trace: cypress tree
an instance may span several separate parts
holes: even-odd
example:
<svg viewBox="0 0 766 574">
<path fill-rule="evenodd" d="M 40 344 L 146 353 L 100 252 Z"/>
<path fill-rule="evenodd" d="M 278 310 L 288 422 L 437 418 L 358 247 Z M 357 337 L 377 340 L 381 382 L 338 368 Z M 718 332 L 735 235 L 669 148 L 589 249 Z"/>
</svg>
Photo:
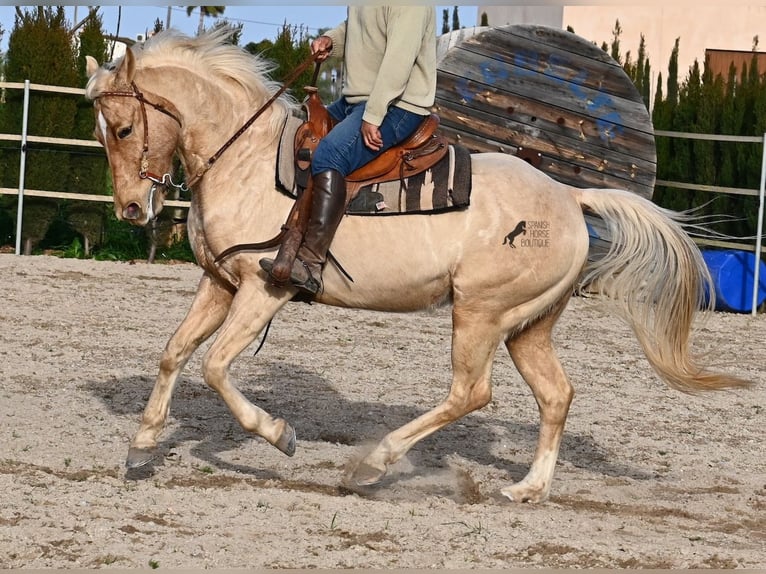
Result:
<svg viewBox="0 0 766 574">
<path fill-rule="evenodd" d="M 663 130 L 677 130 L 677 124 L 675 117 L 678 104 L 678 54 L 680 39 L 676 39 L 674 49 L 672 50 L 668 67 L 667 96 L 662 100 L 662 76 L 659 74 L 653 117 L 655 128 Z M 679 169 L 683 169 L 682 163 L 676 158 L 677 148 L 682 147 L 675 138 L 660 138 L 657 143 L 657 154 L 658 178 L 673 181 L 680 181 L 677 177 Z M 664 207 L 678 206 L 683 205 L 685 191 L 667 187 L 657 189 L 653 197 L 655 202 Z"/>
<path fill-rule="evenodd" d="M 610 55 L 616 62 L 621 63 L 622 59 L 620 51 L 620 38 L 622 30 L 619 20 L 616 20 L 615 26 L 613 30 L 613 38 L 612 42 L 610 46 Z"/>
<path fill-rule="evenodd" d="M 649 61 L 646 55 L 646 48 L 645 37 L 641 33 L 635 72 L 634 83 L 648 111 L 649 108 L 649 94 L 650 70 Z"/>
<path fill-rule="evenodd" d="M 625 55 L 624 61 L 622 65 L 623 70 L 630 80 L 635 85 L 637 78 L 637 71 L 638 67 L 637 64 L 632 61 L 632 55 L 629 50 Z"/>
<path fill-rule="evenodd" d="M 699 65 L 695 59 L 693 70 L 693 76 L 699 79 L 697 88 L 695 108 L 696 116 L 693 121 L 692 125 L 694 133 L 712 134 L 717 133 L 720 113 L 720 97 L 722 85 L 713 81 L 712 74 L 706 64 L 703 75 L 699 76 Z M 710 185 L 717 181 L 716 164 L 715 142 L 707 140 L 691 140 L 692 162 L 692 179 L 687 180 L 695 183 Z M 691 192 L 691 207 L 697 207 L 705 204 L 712 198 L 708 192 Z M 712 210 L 705 208 L 706 212 Z"/>
<path fill-rule="evenodd" d="M 699 112 L 699 132 L 715 134 L 726 133 L 723 123 L 725 114 L 727 86 L 719 73 L 714 79 L 711 73 L 706 63 L 702 87 L 702 99 Z M 695 207 L 705 201 L 710 202 L 703 212 L 714 216 L 713 220 L 720 221 L 712 227 L 724 234 L 735 235 L 740 223 L 721 218 L 721 214 L 731 214 L 736 212 L 738 200 L 735 195 L 720 193 L 712 195 L 699 192 L 696 198 Z M 725 147 L 732 144 L 724 142 L 697 142 L 697 149 L 703 149 L 699 155 L 706 154 L 708 162 L 714 166 L 714 173 L 706 180 L 700 179 L 700 183 L 719 185 L 725 185 L 723 173 L 725 155 L 723 151 Z M 699 162 L 702 170 L 710 169 L 701 164 L 706 160 L 701 156 Z M 709 147 L 698 144 L 710 143 Z"/>
<path fill-rule="evenodd" d="M 761 79 L 754 102 L 754 117 L 755 135 L 763 135 L 766 131 L 766 74 Z"/>
<path fill-rule="evenodd" d="M 744 100 L 744 105 L 741 135 L 753 136 L 762 135 L 755 132 L 756 118 L 756 102 L 761 83 L 757 57 L 754 54 L 747 72 L 743 71 L 740 95 Z M 743 145 L 741 153 L 743 166 L 743 183 L 745 187 L 754 188 L 759 187 L 762 150 L 753 145 Z"/>
<path fill-rule="evenodd" d="M 22 82 L 28 79 L 32 83 L 72 87 L 78 86 L 74 51 L 64 17 L 64 8 L 39 7 L 16 18 L 16 25 L 10 35 L 6 69 L 7 81 Z M 70 137 L 73 131 L 77 104 L 75 97 L 45 92 L 31 92 L 27 133 L 34 136 Z M 55 159 L 49 156 L 50 152 L 37 151 L 31 144 L 26 169 L 26 181 L 29 188 L 63 191 L 66 186 L 66 177 L 61 177 L 68 172 L 68 155 L 57 153 Z M 21 133 L 23 94 L 18 90 L 9 90 L 6 119 L 4 130 L 13 133 Z M 17 181 L 18 173 L 17 169 L 12 179 Z"/>
<path fill-rule="evenodd" d="M 259 54 L 273 62 L 275 67 L 271 75 L 276 81 L 282 81 L 297 67 L 311 55 L 309 35 L 297 35 L 298 31 L 297 27 L 288 25 L 285 21 L 280 32 L 274 41 L 266 40 L 256 43 L 248 43 L 244 49 L 253 54 Z M 309 68 L 296 80 L 290 91 L 300 102 L 305 96 L 305 91 L 302 87 L 310 85 L 314 69 Z M 326 61 L 325 66 L 329 65 Z"/>
<path fill-rule="evenodd" d="M 763 88 L 759 71 L 757 56 L 753 54 L 750 65 L 746 73 L 743 65 L 742 84 L 743 89 L 741 96 L 744 100 L 743 120 L 740 135 L 752 136 L 761 135 L 754 130 L 757 124 L 756 104 L 759 93 Z M 741 188 L 758 189 L 760 184 L 762 157 L 763 150 L 758 146 L 751 143 L 739 144 L 740 171 L 742 175 L 740 183 Z M 743 235 L 751 236 L 755 234 L 757 222 L 757 200 L 751 196 L 741 196 L 742 211 L 746 217 L 746 221 L 744 225 Z"/>
<path fill-rule="evenodd" d="M 693 95 L 692 105 L 694 114 L 690 126 L 693 133 L 712 134 L 717 133 L 718 103 L 715 92 L 716 87 L 712 80 L 712 75 L 706 65 L 704 74 L 700 74 L 699 64 L 695 59 L 689 79 L 689 93 Z M 702 184 L 711 185 L 717 181 L 715 149 L 715 142 L 707 140 L 690 140 L 692 161 L 691 168 L 691 173 L 687 174 L 685 181 Z M 700 207 L 714 197 L 703 191 L 689 191 L 689 207 L 694 208 Z M 704 212 L 710 211 L 707 207 Z M 714 204 L 711 209 L 716 209 Z"/>
<path fill-rule="evenodd" d="M 763 137 L 766 132 L 766 74 L 761 77 L 754 103 L 754 130 L 755 134 Z M 753 207 L 752 212 L 752 221 L 754 231 L 757 227 L 757 221 L 758 201 L 753 197 L 752 202 Z M 757 47 L 757 36 L 754 41 Z M 763 152 L 762 148 L 760 151 Z"/>
<path fill-rule="evenodd" d="M 449 19 L 449 10 L 444 8 L 443 13 L 442 34 L 446 34 L 450 32 Z"/>
<path fill-rule="evenodd" d="M 729 68 L 723 99 L 720 126 L 720 130 L 723 135 L 734 135 L 738 133 L 738 128 L 735 111 L 736 97 L 735 99 L 736 75 L 736 69 L 732 63 Z M 735 186 L 737 175 L 732 143 L 722 142 L 720 149 L 720 158 L 719 179 L 721 186 L 731 187 Z"/>
<path fill-rule="evenodd" d="M 719 126 L 720 133 L 726 135 L 739 135 L 741 126 L 737 82 L 737 72 L 732 62 L 729 69 L 723 93 Z M 738 187 L 737 147 L 739 144 L 731 142 L 719 142 L 718 147 L 718 184 L 725 187 Z M 739 219 L 741 215 L 741 197 L 731 194 L 721 194 L 716 200 L 713 212 L 735 215 Z M 721 227 L 723 232 L 732 235 L 738 235 L 742 222 L 735 219 L 723 223 Z"/>
<path fill-rule="evenodd" d="M 10 203 L 9 198 L 0 194 L 0 246 L 5 245 L 12 242 L 14 224 L 14 219 L 8 207 Z M 4 118 L 6 107 L 4 104 L 4 91 L 0 90 L 0 132 L 4 132 Z M 4 161 L 4 149 L 7 145 L 7 142 L 0 142 L 0 173 L 5 173 L 6 169 Z M 0 51 L 0 77 L 4 78 L 5 54 Z M 0 22 L 0 44 L 4 35 L 4 28 Z M 0 176 L 0 187 L 4 184 Z"/>
<path fill-rule="evenodd" d="M 668 69 L 667 91 L 667 95 L 666 99 L 668 102 L 672 111 L 678 103 L 678 91 L 679 87 L 678 80 L 678 61 L 680 38 L 675 39 L 674 47 L 671 53 Z"/>
<path fill-rule="evenodd" d="M 677 72 L 677 58 L 679 41 L 677 40 L 670 60 L 667 97 L 663 98 L 661 75 L 658 81 L 652 116 L 656 130 L 731 135 L 761 135 L 766 128 L 766 78 L 759 72 L 756 56 L 738 72 L 732 62 L 725 80 L 720 74 L 714 77 L 707 65 L 701 74 L 699 64 L 696 60 L 683 83 L 679 86 Z M 658 179 L 713 185 L 754 189 L 759 185 L 762 149 L 750 143 L 724 142 L 678 138 L 657 138 Z M 656 187 L 654 201 L 663 206 L 678 210 L 705 205 L 700 214 L 712 216 L 711 220 L 720 222 L 711 226 L 717 231 L 736 237 L 745 237 L 753 235 L 757 217 L 757 202 L 754 197 L 736 194 L 715 194 Z M 722 216 L 732 217 L 721 222 Z"/>
<path fill-rule="evenodd" d="M 108 194 L 108 164 L 104 153 L 94 148 L 74 148 L 71 154 L 68 189 L 72 192 L 95 194 Z M 103 229 L 106 205 L 101 203 L 73 201 L 69 203 L 65 213 L 67 222 L 86 239 L 85 252 L 89 252 L 91 246 L 100 243 Z M 86 63 L 85 59 L 87 55 L 93 56 L 98 62 L 106 62 L 108 53 L 106 40 L 103 33 L 101 17 L 93 10 L 89 15 L 79 35 L 79 48 L 77 58 L 77 71 L 80 85 L 84 87 L 87 82 Z M 77 102 L 77 109 L 72 137 L 76 139 L 91 139 L 94 127 L 94 117 L 92 103 L 81 97 Z"/>
<path fill-rule="evenodd" d="M 695 118 L 697 104 L 699 99 L 700 83 L 699 67 L 695 62 L 688 79 L 680 87 L 678 91 L 678 100 L 673 113 L 671 124 L 671 130 L 680 132 L 690 131 Z M 691 140 L 684 138 L 673 138 L 670 145 L 670 156 L 668 160 L 668 168 L 669 178 L 674 181 L 687 182 L 693 181 L 692 168 Z M 679 211 L 687 210 L 690 206 L 690 191 L 683 189 L 675 189 L 669 192 L 664 206 Z"/>
<path fill-rule="evenodd" d="M 650 93 L 651 83 L 650 85 L 651 72 L 651 68 L 649 59 L 647 58 L 644 63 L 643 78 L 644 82 L 642 92 L 642 97 L 648 110 L 649 108 L 649 103 L 651 95 Z"/>
<path fill-rule="evenodd" d="M 460 23 L 458 11 L 458 6 L 454 6 L 453 10 L 452 23 L 452 29 L 453 31 L 458 30 L 460 30 Z"/>
<path fill-rule="evenodd" d="M 9 40 L 6 69 L 6 81 L 21 82 L 28 79 L 32 83 L 70 87 L 77 87 L 78 80 L 75 61 L 75 53 L 65 18 L 63 7 L 45 7 L 39 6 L 17 16 Z M 28 121 L 28 133 L 35 136 L 70 137 L 74 128 L 77 103 L 76 97 L 46 92 L 31 92 Z M 69 154 L 59 149 L 53 150 L 30 144 L 28 148 L 25 178 L 25 188 L 64 191 L 68 183 Z M 23 228 L 25 238 L 33 244 L 43 237 L 51 220 L 58 214 L 58 205 L 54 201 L 30 198 L 25 204 Z M 20 133 L 23 114 L 23 93 L 19 90 L 9 90 L 3 124 L 3 132 Z M 2 169 L 4 175 L 3 184 L 7 187 L 16 187 L 18 183 L 19 151 L 4 154 Z"/>
<path fill-rule="evenodd" d="M 663 97 L 663 79 L 661 71 L 658 76 L 655 92 L 655 97 L 652 109 L 652 122 L 656 130 L 669 130 L 670 126 L 669 107 L 667 102 Z M 667 180 L 668 178 L 666 159 L 670 156 L 670 138 L 664 137 L 656 138 L 657 172 L 657 178 Z M 662 186 L 656 186 L 653 196 L 653 201 L 659 205 L 664 206 L 669 188 Z"/>
<path fill-rule="evenodd" d="M 79 152 L 73 155 L 71 162 L 69 190 L 92 194 L 106 194 L 107 169 L 106 158 L 102 152 L 94 153 L 87 148 L 78 148 Z M 83 87 L 87 84 L 86 62 L 86 55 L 93 56 L 99 63 L 107 60 L 107 43 L 103 34 L 101 17 L 92 11 L 79 35 L 79 49 L 77 57 L 77 64 L 78 84 Z M 76 139 L 92 139 L 94 124 L 93 105 L 84 98 L 77 100 L 77 109 L 72 137 Z"/>
</svg>

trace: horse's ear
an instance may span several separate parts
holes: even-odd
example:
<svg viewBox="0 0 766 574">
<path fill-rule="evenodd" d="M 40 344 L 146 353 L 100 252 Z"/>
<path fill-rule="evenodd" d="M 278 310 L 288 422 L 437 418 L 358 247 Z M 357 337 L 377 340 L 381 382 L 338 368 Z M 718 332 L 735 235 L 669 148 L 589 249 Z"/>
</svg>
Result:
<svg viewBox="0 0 766 574">
<path fill-rule="evenodd" d="M 86 72 L 89 79 L 91 77 L 95 74 L 99 67 L 99 65 L 95 58 L 91 57 L 93 56 L 86 55 Z"/>
<path fill-rule="evenodd" d="M 135 71 L 135 57 L 131 49 L 129 47 L 116 72 L 116 83 L 120 84 L 129 85 L 133 82 Z"/>
</svg>

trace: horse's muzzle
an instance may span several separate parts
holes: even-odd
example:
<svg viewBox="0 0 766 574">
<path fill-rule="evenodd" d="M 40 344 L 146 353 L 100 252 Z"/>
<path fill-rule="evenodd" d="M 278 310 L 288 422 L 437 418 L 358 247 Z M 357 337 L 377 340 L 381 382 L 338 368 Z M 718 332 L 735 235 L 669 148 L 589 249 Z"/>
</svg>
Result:
<svg viewBox="0 0 766 574">
<path fill-rule="evenodd" d="M 141 226 L 146 224 L 156 218 L 162 207 L 164 195 L 164 187 L 157 186 L 156 183 L 152 185 L 146 194 L 145 205 L 140 201 L 132 201 L 124 206 L 118 217 L 128 222 L 133 225 Z"/>
<path fill-rule="evenodd" d="M 141 218 L 142 214 L 142 210 L 139 204 L 135 202 L 132 202 L 125 207 L 122 212 L 122 219 L 123 219 L 131 223 L 134 223 Z"/>
</svg>

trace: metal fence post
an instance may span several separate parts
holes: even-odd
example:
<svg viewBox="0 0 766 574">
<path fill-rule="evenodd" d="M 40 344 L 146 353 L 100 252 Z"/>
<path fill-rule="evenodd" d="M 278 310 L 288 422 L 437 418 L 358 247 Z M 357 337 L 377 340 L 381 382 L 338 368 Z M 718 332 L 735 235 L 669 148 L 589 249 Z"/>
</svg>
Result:
<svg viewBox="0 0 766 574">
<path fill-rule="evenodd" d="M 759 290 L 761 252 L 764 212 L 764 197 L 766 185 L 766 133 L 763 134 L 763 147 L 762 164 L 759 195 L 759 206 L 757 226 L 754 267 L 754 279 L 751 313 L 754 317 L 757 313 L 757 302 Z"/>
<path fill-rule="evenodd" d="M 23 212 L 23 197 L 25 178 L 25 169 L 27 145 L 27 132 L 30 84 L 30 80 L 25 80 L 24 86 L 23 112 L 21 142 L 21 150 L 18 197 L 15 252 L 16 256 L 21 254 L 21 241 Z"/>
</svg>

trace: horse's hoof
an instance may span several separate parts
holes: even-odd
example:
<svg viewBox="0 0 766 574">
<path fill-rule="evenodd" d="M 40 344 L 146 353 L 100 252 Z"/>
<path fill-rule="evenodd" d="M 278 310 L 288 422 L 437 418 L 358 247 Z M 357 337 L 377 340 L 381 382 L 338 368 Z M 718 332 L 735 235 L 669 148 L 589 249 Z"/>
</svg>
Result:
<svg viewBox="0 0 766 574">
<path fill-rule="evenodd" d="M 513 502 L 520 503 L 532 503 L 534 504 L 544 502 L 548 497 L 548 493 L 543 491 L 542 489 L 534 489 L 522 483 L 518 483 L 501 489 L 501 494 Z"/>
<path fill-rule="evenodd" d="M 355 484 L 359 486 L 371 486 L 379 483 L 383 478 L 387 472 L 387 468 L 380 469 L 372 466 L 364 462 L 362 462 L 357 466 L 352 475 L 352 479 Z"/>
<path fill-rule="evenodd" d="M 130 447 L 129 450 L 125 465 L 129 469 L 134 469 L 143 467 L 155 461 L 158 457 L 158 452 L 156 448 L 144 448 Z"/>
<path fill-rule="evenodd" d="M 286 422 L 285 427 L 278 441 L 273 445 L 279 450 L 288 456 L 292 457 L 295 453 L 296 447 L 296 436 L 294 428 Z"/>
</svg>

